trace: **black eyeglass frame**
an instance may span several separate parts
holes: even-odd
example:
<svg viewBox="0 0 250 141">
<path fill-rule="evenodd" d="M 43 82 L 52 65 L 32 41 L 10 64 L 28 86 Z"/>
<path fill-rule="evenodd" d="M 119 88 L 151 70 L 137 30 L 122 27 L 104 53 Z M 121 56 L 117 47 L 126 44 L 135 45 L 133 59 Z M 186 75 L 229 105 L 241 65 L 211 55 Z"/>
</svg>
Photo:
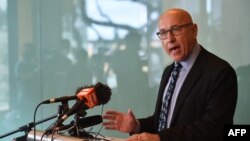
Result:
<svg viewBox="0 0 250 141">
<path fill-rule="evenodd" d="M 167 33 L 169 32 L 173 35 L 175 36 L 180 35 L 180 31 L 181 31 L 183 27 L 185 27 L 193 25 L 193 23 L 185 23 L 187 24 L 183 24 L 178 26 L 174 26 L 167 30 L 164 29 L 156 33 L 160 40 L 164 40 L 167 39 Z M 162 38 L 162 34 L 166 35 L 165 36 L 165 37 Z"/>
</svg>

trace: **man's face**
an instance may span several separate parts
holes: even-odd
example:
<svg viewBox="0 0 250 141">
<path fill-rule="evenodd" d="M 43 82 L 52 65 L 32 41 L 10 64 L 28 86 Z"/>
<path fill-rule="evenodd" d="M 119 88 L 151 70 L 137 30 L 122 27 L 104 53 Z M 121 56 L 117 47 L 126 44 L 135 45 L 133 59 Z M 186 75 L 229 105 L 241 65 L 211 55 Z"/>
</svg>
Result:
<svg viewBox="0 0 250 141">
<path fill-rule="evenodd" d="M 191 24 L 187 26 L 182 26 L 179 34 L 178 35 L 174 35 L 170 32 L 167 33 L 167 38 L 163 40 L 161 40 L 163 47 L 167 54 L 175 61 L 182 61 L 186 60 L 192 51 L 193 48 L 196 43 L 197 29 L 197 28 L 196 24 Z M 190 23 L 192 23 L 192 19 L 186 15 L 185 14 L 174 11 L 175 12 L 169 12 L 165 14 L 161 17 L 158 25 L 160 31 L 164 30 L 168 30 L 174 27 L 178 27 L 178 26 Z"/>
</svg>

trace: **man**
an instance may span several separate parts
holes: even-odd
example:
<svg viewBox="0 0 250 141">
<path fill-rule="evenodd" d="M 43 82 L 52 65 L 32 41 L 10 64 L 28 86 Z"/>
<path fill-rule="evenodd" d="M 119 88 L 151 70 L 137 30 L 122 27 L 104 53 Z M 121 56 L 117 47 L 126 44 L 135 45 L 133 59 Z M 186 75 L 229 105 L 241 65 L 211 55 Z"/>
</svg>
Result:
<svg viewBox="0 0 250 141">
<path fill-rule="evenodd" d="M 192 20 L 191 16 L 187 11 L 180 9 L 170 9 L 161 16 L 158 23 L 159 31 L 157 34 L 161 40 L 163 47 L 166 52 L 174 61 L 174 63 L 164 69 L 160 86 L 155 111 L 152 116 L 142 119 L 137 120 L 130 109 L 127 114 L 116 111 L 107 111 L 103 117 L 103 118 L 109 121 L 103 123 L 106 129 L 115 130 L 132 134 L 134 134 L 127 139 L 130 141 L 138 140 L 149 141 L 218 141 L 223 140 L 223 125 L 228 124 L 233 124 L 233 117 L 235 110 L 237 98 L 237 83 L 236 74 L 233 68 L 225 61 L 210 53 L 197 43 L 197 33 L 198 29 L 196 24 Z M 179 66 L 177 70 L 175 66 Z M 173 91 L 168 90 L 173 88 Z M 168 100 L 164 98 L 169 97 Z"/>
</svg>

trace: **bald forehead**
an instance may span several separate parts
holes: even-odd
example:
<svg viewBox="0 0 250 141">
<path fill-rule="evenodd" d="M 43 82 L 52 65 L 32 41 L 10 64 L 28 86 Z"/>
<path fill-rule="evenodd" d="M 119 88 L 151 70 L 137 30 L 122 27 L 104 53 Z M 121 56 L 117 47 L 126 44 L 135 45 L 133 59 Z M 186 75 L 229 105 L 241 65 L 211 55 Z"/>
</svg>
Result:
<svg viewBox="0 0 250 141">
<path fill-rule="evenodd" d="M 186 11 L 182 9 L 171 9 L 167 11 L 161 15 L 160 20 L 160 21 L 164 20 L 162 21 L 169 20 L 174 20 L 180 22 L 193 22 L 192 19 L 191 15 Z"/>
</svg>

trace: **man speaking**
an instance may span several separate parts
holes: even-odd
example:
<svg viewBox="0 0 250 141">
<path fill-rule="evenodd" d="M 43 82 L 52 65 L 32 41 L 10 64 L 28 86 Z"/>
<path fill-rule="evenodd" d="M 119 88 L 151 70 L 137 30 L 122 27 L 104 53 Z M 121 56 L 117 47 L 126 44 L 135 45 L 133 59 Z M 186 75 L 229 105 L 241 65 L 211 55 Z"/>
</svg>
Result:
<svg viewBox="0 0 250 141">
<path fill-rule="evenodd" d="M 193 21 L 190 14 L 186 10 L 174 8 L 167 11 L 161 15 L 158 24 L 159 31 L 157 34 L 166 53 L 173 59 L 173 63 L 165 68 L 162 77 L 158 93 L 158 96 L 155 109 L 153 115 L 142 119 L 137 119 L 129 108 L 128 113 L 124 113 L 112 110 L 106 112 L 103 117 L 106 121 L 103 123 L 106 129 L 115 130 L 132 134 L 128 139 L 130 141 L 201 141 L 223 141 L 223 126 L 226 124 L 233 124 L 233 118 L 235 110 L 237 98 L 237 81 L 236 74 L 233 68 L 224 60 L 207 51 L 204 47 L 200 45 L 197 41 L 198 26 Z"/>
</svg>

